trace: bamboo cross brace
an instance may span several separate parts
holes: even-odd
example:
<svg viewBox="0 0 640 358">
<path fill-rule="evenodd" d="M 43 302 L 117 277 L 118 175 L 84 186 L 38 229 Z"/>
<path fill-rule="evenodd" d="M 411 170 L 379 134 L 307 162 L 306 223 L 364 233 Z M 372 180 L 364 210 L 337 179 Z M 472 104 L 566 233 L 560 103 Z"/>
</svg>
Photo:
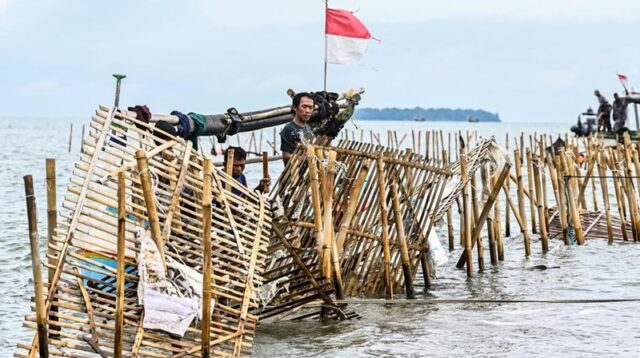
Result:
<svg viewBox="0 0 640 358">
<path fill-rule="evenodd" d="M 231 229 L 237 244 L 239 253 L 244 255 L 244 247 L 238 232 L 237 227 L 235 220 L 231 211 L 230 205 L 227 198 L 227 195 L 224 191 L 220 179 L 217 174 L 217 170 L 212 170 L 213 183 L 214 181 L 219 190 L 218 197 L 222 201 L 224 208 L 225 213 L 229 223 Z"/>
<path fill-rule="evenodd" d="M 189 167 L 189 161 L 191 155 L 192 141 L 187 141 L 187 142 L 177 183 L 174 189 L 172 197 L 171 202 L 167 210 L 167 214 L 164 223 L 162 234 L 163 242 L 166 242 L 169 238 L 171 231 L 172 222 L 174 215 L 176 209 L 179 203 L 180 195 L 183 189 Z"/>
</svg>

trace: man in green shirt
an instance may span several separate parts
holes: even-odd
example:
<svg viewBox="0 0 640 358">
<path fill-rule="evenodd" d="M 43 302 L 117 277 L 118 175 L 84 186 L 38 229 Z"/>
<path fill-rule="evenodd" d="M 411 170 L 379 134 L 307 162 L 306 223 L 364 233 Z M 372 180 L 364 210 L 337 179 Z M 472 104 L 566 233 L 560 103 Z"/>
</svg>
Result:
<svg viewBox="0 0 640 358">
<path fill-rule="evenodd" d="M 288 162 L 298 143 L 309 144 L 313 141 L 314 133 L 307 123 L 311 117 L 314 109 L 314 101 L 310 94 L 305 92 L 297 93 L 293 98 L 292 109 L 294 113 L 294 118 L 291 122 L 287 123 L 280 133 L 281 140 L 281 144 L 280 148 L 285 166 Z"/>
</svg>

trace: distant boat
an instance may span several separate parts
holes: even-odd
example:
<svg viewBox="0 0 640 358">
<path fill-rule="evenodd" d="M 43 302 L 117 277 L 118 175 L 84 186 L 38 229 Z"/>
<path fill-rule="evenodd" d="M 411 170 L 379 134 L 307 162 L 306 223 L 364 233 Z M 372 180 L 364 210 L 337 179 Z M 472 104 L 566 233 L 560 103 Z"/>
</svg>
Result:
<svg viewBox="0 0 640 358">
<path fill-rule="evenodd" d="M 481 121 L 477 118 L 473 118 L 469 117 L 468 120 L 468 122 L 473 123 L 477 123 Z"/>
<path fill-rule="evenodd" d="M 422 122 L 426 121 L 426 118 L 422 117 L 416 117 L 415 116 L 414 121 L 418 122 Z"/>
</svg>

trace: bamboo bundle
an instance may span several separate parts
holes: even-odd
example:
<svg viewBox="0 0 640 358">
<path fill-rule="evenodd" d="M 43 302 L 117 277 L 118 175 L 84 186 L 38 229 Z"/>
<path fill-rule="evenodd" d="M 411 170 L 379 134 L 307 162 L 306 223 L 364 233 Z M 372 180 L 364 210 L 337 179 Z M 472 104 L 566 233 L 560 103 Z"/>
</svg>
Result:
<svg viewBox="0 0 640 358">
<path fill-rule="evenodd" d="M 101 106 L 91 121 L 89 134 L 84 140 L 82 153 L 71 178 L 55 232 L 51 239 L 48 266 L 54 272 L 49 283 L 45 303 L 47 313 L 56 324 L 49 327 L 49 355 L 81 357 L 94 356 L 201 356 L 203 347 L 216 356 L 250 355 L 258 316 L 254 312 L 262 304 L 257 293 L 262 285 L 268 241 L 271 232 L 270 207 L 260 196 L 249 191 L 225 173 L 216 169 L 211 170 L 212 183 L 209 195 L 204 189 L 203 157 L 181 139 L 159 137 L 159 130 L 119 112 Z M 179 337 L 161 330 L 145 328 L 145 307 L 139 303 L 136 288 L 141 281 L 137 270 L 141 251 L 140 236 L 151 227 L 151 235 L 166 258 L 162 264 L 168 266 L 177 263 L 187 266 L 202 277 L 203 262 L 212 269 L 203 277 L 210 276 L 210 296 L 214 299 L 210 330 L 205 336 L 197 323 L 191 323 L 183 337 Z M 34 357 L 38 348 L 37 332 L 32 343 L 18 343 L 17 357 Z M 204 228 L 207 221 L 214 223 L 210 226 L 210 264 L 203 258 L 203 241 L 209 234 Z M 24 326 L 33 329 L 37 328 L 35 316 L 27 316 Z M 223 189 L 232 187 L 240 191 L 240 196 Z M 202 344 L 201 337 L 208 337 L 210 332 L 210 344 Z M 208 194 L 211 202 L 203 203 Z M 202 215 L 210 212 L 208 219 Z"/>
</svg>

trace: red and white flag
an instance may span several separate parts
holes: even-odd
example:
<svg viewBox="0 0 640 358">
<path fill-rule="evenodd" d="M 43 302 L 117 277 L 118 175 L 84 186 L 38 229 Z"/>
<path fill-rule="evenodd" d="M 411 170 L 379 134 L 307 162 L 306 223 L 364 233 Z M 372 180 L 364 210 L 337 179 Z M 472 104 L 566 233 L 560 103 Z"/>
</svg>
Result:
<svg viewBox="0 0 640 358">
<path fill-rule="evenodd" d="M 326 62 L 336 64 L 351 64 L 359 61 L 367 49 L 371 35 L 368 30 L 350 11 L 339 9 L 332 9 L 328 8 L 326 14 Z"/>
<path fill-rule="evenodd" d="M 626 76 L 621 74 L 617 73 L 617 75 L 625 90 L 626 92 L 630 91 L 628 89 L 628 80 Z"/>
</svg>

